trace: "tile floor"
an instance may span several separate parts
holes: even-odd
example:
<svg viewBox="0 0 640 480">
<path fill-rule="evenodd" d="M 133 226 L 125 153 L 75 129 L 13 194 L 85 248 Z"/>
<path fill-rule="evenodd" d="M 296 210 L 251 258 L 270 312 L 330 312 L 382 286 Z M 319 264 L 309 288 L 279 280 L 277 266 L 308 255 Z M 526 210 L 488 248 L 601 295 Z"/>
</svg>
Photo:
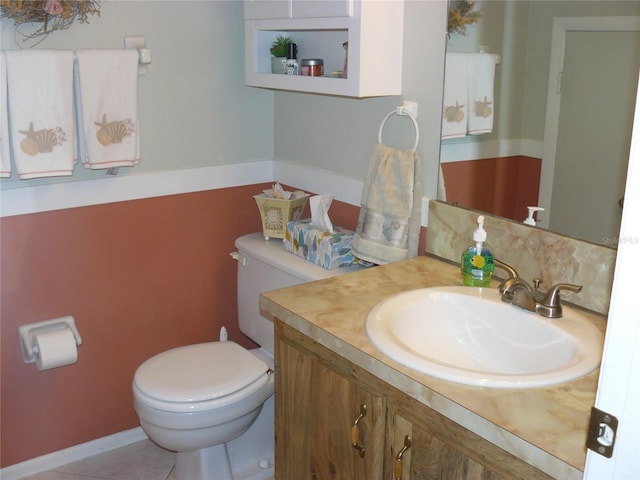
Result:
<svg viewBox="0 0 640 480">
<path fill-rule="evenodd" d="M 174 480 L 175 453 L 162 449 L 149 440 L 145 440 L 76 462 L 30 476 L 24 477 L 20 480 Z M 274 480 L 273 477 L 266 480 Z"/>
<path fill-rule="evenodd" d="M 172 480 L 175 461 L 175 453 L 162 449 L 148 440 L 145 440 L 74 463 L 59 467 L 53 470 L 26 477 L 21 480 Z"/>
</svg>

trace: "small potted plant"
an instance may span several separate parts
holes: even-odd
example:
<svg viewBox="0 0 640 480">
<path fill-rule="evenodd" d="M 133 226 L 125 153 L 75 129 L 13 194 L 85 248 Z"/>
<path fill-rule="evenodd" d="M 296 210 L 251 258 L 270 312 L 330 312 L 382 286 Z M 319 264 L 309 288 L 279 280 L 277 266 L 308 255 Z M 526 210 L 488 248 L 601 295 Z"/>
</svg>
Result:
<svg viewBox="0 0 640 480">
<path fill-rule="evenodd" d="M 289 46 L 294 42 L 290 37 L 282 35 L 278 35 L 271 45 L 270 52 L 273 56 L 271 59 L 271 69 L 272 73 L 285 74 L 285 68 L 286 58 Z"/>
</svg>

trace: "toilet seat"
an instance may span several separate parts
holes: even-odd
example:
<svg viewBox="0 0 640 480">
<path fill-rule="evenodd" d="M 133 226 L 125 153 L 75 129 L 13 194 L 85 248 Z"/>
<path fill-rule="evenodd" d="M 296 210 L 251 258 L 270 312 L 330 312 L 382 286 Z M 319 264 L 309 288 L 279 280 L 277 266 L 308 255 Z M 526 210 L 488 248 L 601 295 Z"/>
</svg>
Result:
<svg viewBox="0 0 640 480">
<path fill-rule="evenodd" d="M 236 402 L 258 390 L 270 381 L 269 365 L 233 341 L 226 342 L 211 342 L 179 347 L 161 353 L 145 361 L 136 371 L 133 384 L 134 392 L 149 406 L 162 410 L 174 412 L 193 412 L 216 408 Z"/>
</svg>

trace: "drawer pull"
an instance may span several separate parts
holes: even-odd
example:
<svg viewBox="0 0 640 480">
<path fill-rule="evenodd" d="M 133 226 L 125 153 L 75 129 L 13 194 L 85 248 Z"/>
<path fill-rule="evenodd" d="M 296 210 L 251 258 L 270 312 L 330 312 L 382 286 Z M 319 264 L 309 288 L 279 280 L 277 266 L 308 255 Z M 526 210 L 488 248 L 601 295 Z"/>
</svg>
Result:
<svg viewBox="0 0 640 480">
<path fill-rule="evenodd" d="M 395 459 L 394 466 L 394 480 L 402 480 L 403 472 L 403 464 L 402 460 L 405 453 L 411 446 L 411 438 L 408 434 L 407 436 L 405 436 L 403 448 L 399 451 Z"/>
<path fill-rule="evenodd" d="M 352 447 L 358 451 L 361 458 L 364 458 L 365 454 L 365 449 L 364 445 L 360 442 L 360 430 L 359 423 L 366 414 L 367 410 L 366 404 L 362 404 L 360 408 L 360 413 L 358 417 L 354 421 L 351 431 L 351 439 Z"/>
</svg>

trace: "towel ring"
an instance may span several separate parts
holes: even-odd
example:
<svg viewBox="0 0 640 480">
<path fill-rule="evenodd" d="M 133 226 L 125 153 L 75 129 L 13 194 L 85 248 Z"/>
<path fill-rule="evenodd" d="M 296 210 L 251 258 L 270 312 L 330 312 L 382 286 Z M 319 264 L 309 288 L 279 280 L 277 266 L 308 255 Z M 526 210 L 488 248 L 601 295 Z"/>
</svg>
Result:
<svg viewBox="0 0 640 480">
<path fill-rule="evenodd" d="M 397 107 L 396 110 L 392 111 L 384 117 L 382 121 L 379 129 L 378 138 L 378 143 L 382 143 L 382 132 L 387 121 L 392 115 L 407 116 L 410 118 L 414 126 L 416 136 L 415 143 L 412 150 L 414 154 L 417 149 L 419 142 L 419 128 L 415 117 L 408 111 L 402 107 Z"/>
</svg>

